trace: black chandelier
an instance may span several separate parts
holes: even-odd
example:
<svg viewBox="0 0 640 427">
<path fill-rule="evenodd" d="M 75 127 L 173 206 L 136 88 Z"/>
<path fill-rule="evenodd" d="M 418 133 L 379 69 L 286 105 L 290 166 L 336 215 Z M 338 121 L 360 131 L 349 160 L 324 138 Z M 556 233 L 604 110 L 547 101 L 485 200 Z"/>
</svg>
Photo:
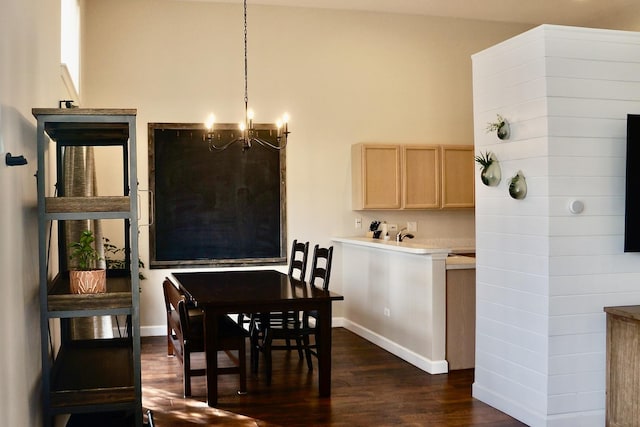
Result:
<svg viewBox="0 0 640 427">
<path fill-rule="evenodd" d="M 239 124 L 239 134 L 237 138 L 233 132 L 228 136 L 215 130 L 215 118 L 213 114 L 210 114 L 205 124 L 207 131 L 205 136 L 210 151 L 219 150 L 224 150 L 235 143 L 241 143 L 243 152 L 251 148 L 252 144 L 256 143 L 272 149 L 279 150 L 286 148 L 287 141 L 289 133 L 288 126 L 289 117 L 286 112 L 281 119 L 276 120 L 275 139 L 272 129 L 264 130 L 257 130 L 253 122 L 254 115 L 253 111 L 248 108 L 248 81 L 247 40 L 247 0 L 244 0 L 244 121 Z M 267 139 L 264 133 L 268 133 L 269 138 Z"/>
</svg>

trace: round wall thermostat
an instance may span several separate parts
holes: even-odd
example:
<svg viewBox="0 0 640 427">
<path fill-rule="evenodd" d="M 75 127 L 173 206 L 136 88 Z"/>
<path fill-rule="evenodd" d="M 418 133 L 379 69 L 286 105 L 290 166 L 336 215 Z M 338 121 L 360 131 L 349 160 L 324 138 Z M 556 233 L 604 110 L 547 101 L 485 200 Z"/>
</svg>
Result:
<svg viewBox="0 0 640 427">
<path fill-rule="evenodd" d="M 571 213 L 576 214 L 582 213 L 584 209 L 584 204 L 582 201 L 578 200 L 572 200 L 569 205 L 569 209 Z"/>
</svg>

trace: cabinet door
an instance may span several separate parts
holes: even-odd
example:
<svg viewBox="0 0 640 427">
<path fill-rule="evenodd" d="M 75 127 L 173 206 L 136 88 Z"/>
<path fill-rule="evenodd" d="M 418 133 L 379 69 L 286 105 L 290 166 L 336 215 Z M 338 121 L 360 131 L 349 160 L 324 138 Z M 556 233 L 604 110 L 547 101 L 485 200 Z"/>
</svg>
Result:
<svg viewBox="0 0 640 427">
<path fill-rule="evenodd" d="M 440 208 L 440 173 L 439 150 L 439 146 L 429 146 L 425 145 L 415 146 L 408 145 L 403 147 L 403 169 L 404 173 L 403 188 L 404 208 L 425 209 Z"/>
<path fill-rule="evenodd" d="M 445 146 L 442 146 L 442 208 L 471 208 L 475 206 L 474 191 L 474 167 L 473 146 Z"/>
<path fill-rule="evenodd" d="M 353 195 L 353 203 L 354 209 L 397 209 L 401 207 L 400 190 L 401 179 L 400 174 L 400 147 L 396 145 L 368 144 L 357 144 L 352 147 Z"/>
</svg>

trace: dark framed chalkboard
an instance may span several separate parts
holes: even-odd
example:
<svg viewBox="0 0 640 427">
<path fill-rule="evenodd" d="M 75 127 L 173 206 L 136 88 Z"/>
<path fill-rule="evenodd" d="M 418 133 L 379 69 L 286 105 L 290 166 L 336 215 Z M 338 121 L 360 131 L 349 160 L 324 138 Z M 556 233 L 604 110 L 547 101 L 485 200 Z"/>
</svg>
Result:
<svg viewBox="0 0 640 427">
<path fill-rule="evenodd" d="M 172 268 L 202 266 L 243 265 L 260 265 L 286 263 L 286 189 L 285 150 L 276 151 L 256 144 L 243 153 L 241 144 L 233 144 L 224 151 L 209 151 L 203 124 L 148 123 L 149 152 L 149 186 L 152 196 L 150 207 L 150 268 Z M 238 135 L 237 125 L 216 124 L 216 130 L 226 136 Z M 276 129 L 274 125 L 256 124 L 262 138 L 269 139 Z"/>
</svg>

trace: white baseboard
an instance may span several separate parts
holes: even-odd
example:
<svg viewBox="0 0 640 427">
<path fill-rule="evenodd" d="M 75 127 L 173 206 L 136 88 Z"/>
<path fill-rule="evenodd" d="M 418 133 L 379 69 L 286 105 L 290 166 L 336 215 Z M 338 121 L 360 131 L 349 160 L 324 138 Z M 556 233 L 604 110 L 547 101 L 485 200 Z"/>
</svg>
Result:
<svg viewBox="0 0 640 427">
<path fill-rule="evenodd" d="M 140 333 L 142 337 L 154 336 L 166 336 L 167 332 L 167 328 L 166 324 L 162 324 L 164 325 L 142 326 L 141 325 L 140 332 Z"/>
<path fill-rule="evenodd" d="M 440 374 L 448 372 L 448 362 L 445 360 L 431 360 L 412 351 L 360 325 L 345 319 L 341 318 L 341 326 L 360 336 L 395 355 L 417 367 L 431 374 Z"/>
<path fill-rule="evenodd" d="M 475 382 L 472 387 L 472 396 L 477 399 L 493 407 L 530 426 L 559 427 L 600 427 L 605 425 L 605 410 L 589 411 L 547 415 L 533 412 L 512 398 L 514 397 L 499 394 Z"/>
</svg>

